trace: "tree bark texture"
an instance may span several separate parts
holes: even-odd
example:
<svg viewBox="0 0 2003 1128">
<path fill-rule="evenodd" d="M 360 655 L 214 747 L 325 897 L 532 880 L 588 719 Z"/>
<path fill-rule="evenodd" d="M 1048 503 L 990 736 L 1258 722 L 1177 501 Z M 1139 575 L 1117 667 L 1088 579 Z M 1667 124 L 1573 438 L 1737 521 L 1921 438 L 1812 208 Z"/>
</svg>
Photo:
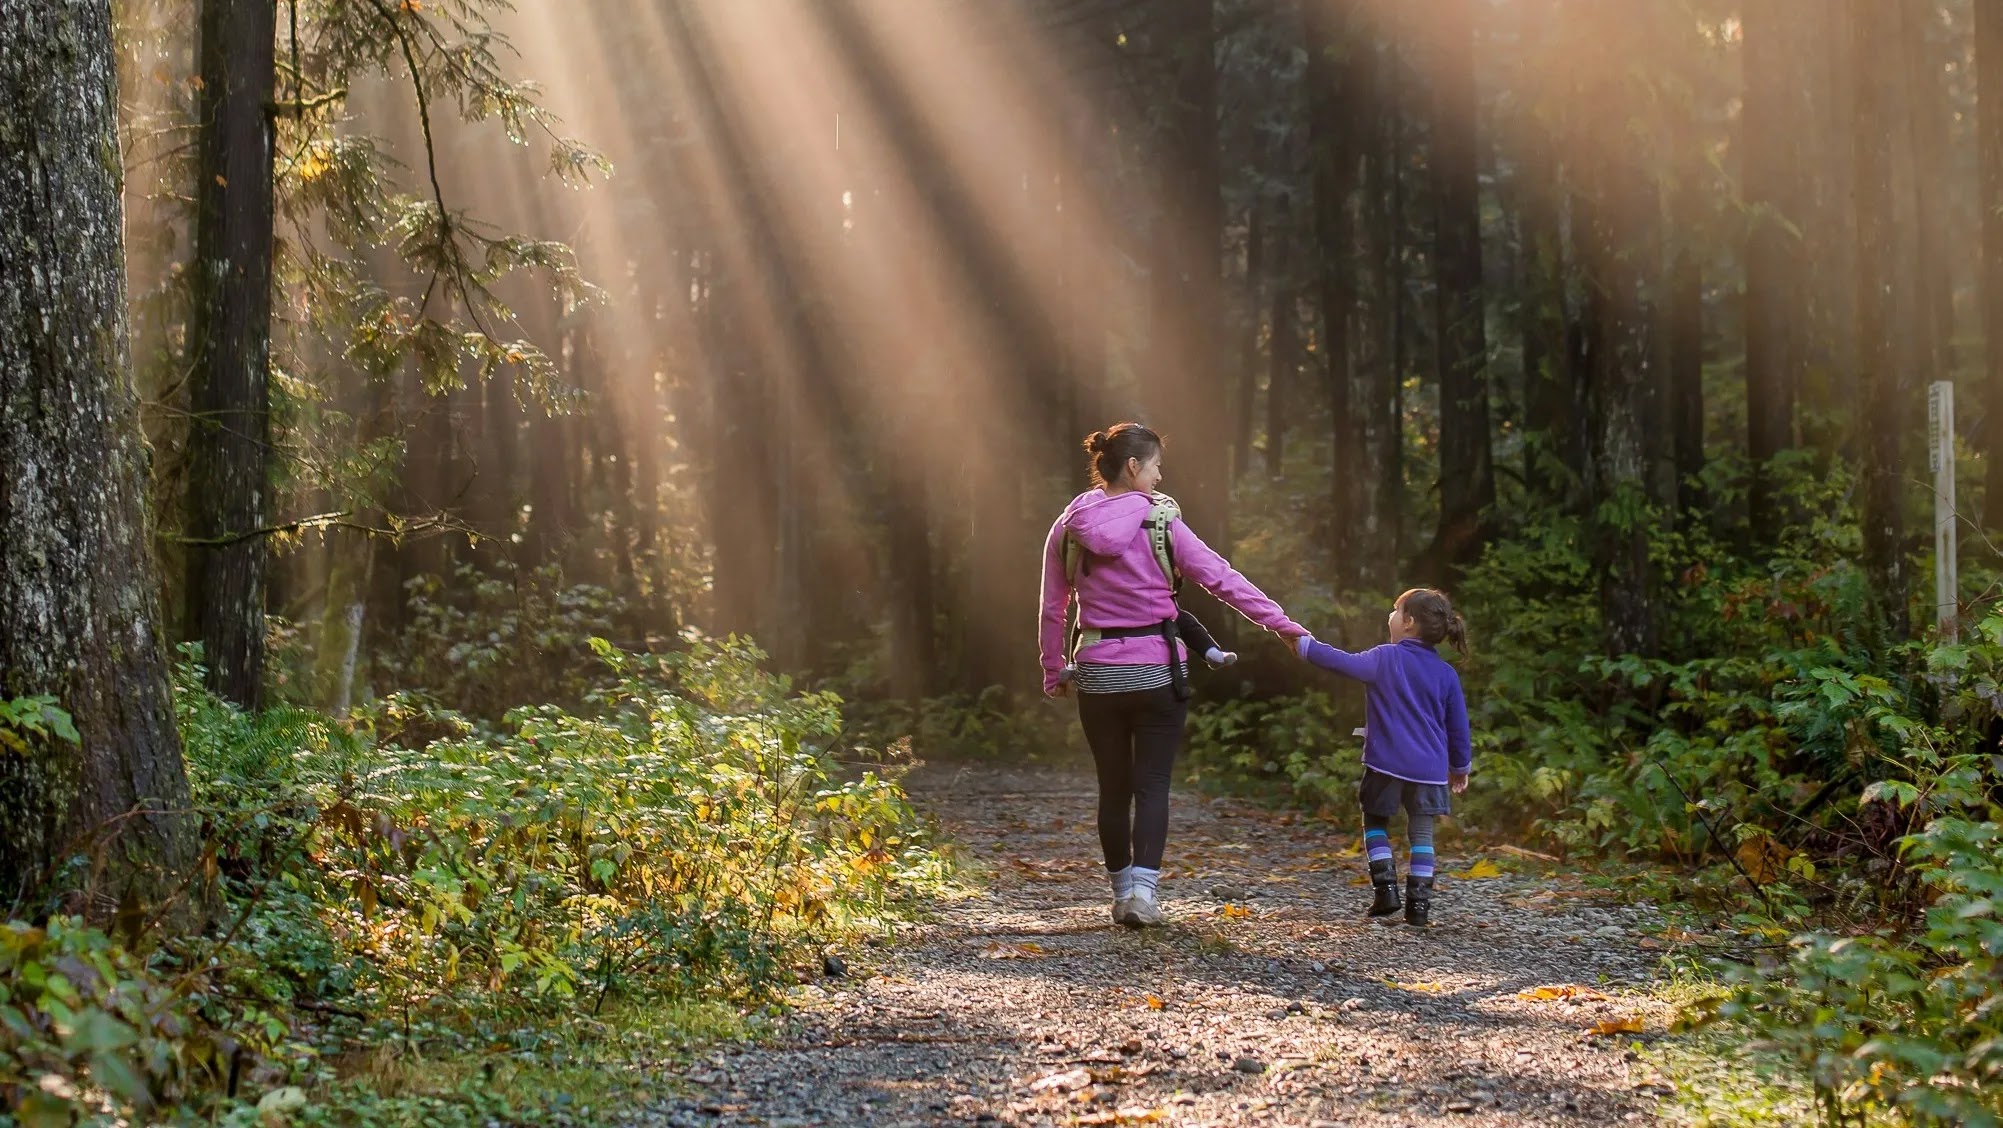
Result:
<svg viewBox="0 0 2003 1128">
<path fill-rule="evenodd" d="M 1627 132 L 1626 71 L 1604 60 L 1586 69 L 1577 97 L 1586 121 L 1580 140 L 1580 190 L 1573 205 L 1586 281 L 1583 353 L 1589 368 L 1585 405 L 1586 495 L 1593 517 L 1595 562 L 1601 576 L 1601 605 L 1606 647 L 1610 654 L 1651 653 L 1655 646 L 1648 545 L 1649 507 L 1666 499 L 1652 495 L 1650 428 L 1660 428 L 1657 363 L 1647 289 L 1660 257 L 1659 200 L 1656 182 Z M 1639 46 L 1637 30 L 1609 10 L 1593 23 L 1609 59 L 1623 59 Z"/>
<path fill-rule="evenodd" d="M 35 743 L 28 755 L 0 755 L 0 904 L 10 904 L 78 851 L 93 861 L 81 880 L 90 907 L 100 911 L 129 893 L 147 901 L 168 892 L 193 859 L 196 829 L 174 721 L 143 498 L 146 464 L 133 391 L 128 381 L 116 86 L 110 6 L 105 0 L 0 0 L 0 200 L 0 467 L 0 698 L 52 693 L 77 722 L 81 744 Z"/>
<path fill-rule="evenodd" d="M 272 127 L 267 107 L 273 95 L 276 8 L 271 0 L 203 0 L 201 9 L 199 131 L 194 298 L 189 336 L 193 421 L 188 452 L 189 517 L 193 544 L 188 555 L 186 624 L 203 644 L 209 689 L 245 708 L 257 709 L 262 701 L 268 547 L 265 536 L 270 431 L 268 383 L 273 243 Z"/>
<path fill-rule="evenodd" d="M 1893 284 L 1899 272 L 1887 269 L 1898 244 L 1891 187 L 1892 128 L 1896 94 L 1901 55 L 1897 48 L 1901 28 L 1898 9 L 1879 0 L 1849 0 L 1849 19 L 1855 43 L 1877 45 L 1877 50 L 1857 55 L 1853 158 L 1856 216 L 1857 347 L 1854 378 L 1863 395 L 1860 432 L 1862 512 L 1865 566 L 1880 623 L 1897 639 L 1909 633 L 1908 576 L 1905 560 L 1903 440 L 1909 399 L 1897 365 L 1900 344 L 1895 338 L 1898 304 Z"/>
<path fill-rule="evenodd" d="M 1435 572 L 1469 564 L 1481 553 L 1487 512 L 1495 500 L 1482 272 L 1472 5 L 1470 0 L 1442 0 L 1430 11 L 1441 27 L 1435 67 L 1432 125 L 1432 168 L 1438 210 L 1435 246 L 1437 324 L 1439 328 L 1438 376 L 1440 388 L 1440 521 L 1432 554 Z"/>
</svg>

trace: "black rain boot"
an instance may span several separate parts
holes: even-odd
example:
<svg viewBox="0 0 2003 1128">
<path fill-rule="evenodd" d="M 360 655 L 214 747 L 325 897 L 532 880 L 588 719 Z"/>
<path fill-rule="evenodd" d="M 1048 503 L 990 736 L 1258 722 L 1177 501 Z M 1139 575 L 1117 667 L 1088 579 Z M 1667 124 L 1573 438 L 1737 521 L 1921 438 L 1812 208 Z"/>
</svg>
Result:
<svg viewBox="0 0 2003 1128">
<path fill-rule="evenodd" d="M 1401 904 L 1397 889 L 1397 876 L 1394 863 L 1389 862 L 1371 862 L 1370 871 L 1374 893 L 1374 898 L 1367 915 L 1374 918 L 1394 915 L 1400 910 Z"/>
<path fill-rule="evenodd" d="M 1429 926 L 1429 912 L 1433 889 L 1433 877 L 1426 877 L 1407 876 L 1406 901 L 1404 908 L 1406 923 L 1414 927 L 1424 928 Z"/>
</svg>

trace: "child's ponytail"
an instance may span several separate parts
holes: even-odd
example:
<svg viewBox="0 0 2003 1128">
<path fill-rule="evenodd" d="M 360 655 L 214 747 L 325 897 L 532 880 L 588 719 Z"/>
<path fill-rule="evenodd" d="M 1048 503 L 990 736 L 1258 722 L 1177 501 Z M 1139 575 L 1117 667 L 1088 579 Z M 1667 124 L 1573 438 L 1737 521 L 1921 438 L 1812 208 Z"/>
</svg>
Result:
<svg viewBox="0 0 2003 1128">
<path fill-rule="evenodd" d="M 1464 618 L 1457 612 L 1450 612 L 1445 631 L 1445 638 L 1463 658 L 1470 656 L 1470 648 L 1467 629 Z"/>
<path fill-rule="evenodd" d="M 1467 628 L 1463 617 L 1453 609 L 1447 595 L 1435 589 L 1415 587 L 1399 597 L 1396 606 L 1418 626 L 1421 639 L 1429 645 L 1436 646 L 1446 641 L 1465 657 L 1470 653 Z"/>
</svg>

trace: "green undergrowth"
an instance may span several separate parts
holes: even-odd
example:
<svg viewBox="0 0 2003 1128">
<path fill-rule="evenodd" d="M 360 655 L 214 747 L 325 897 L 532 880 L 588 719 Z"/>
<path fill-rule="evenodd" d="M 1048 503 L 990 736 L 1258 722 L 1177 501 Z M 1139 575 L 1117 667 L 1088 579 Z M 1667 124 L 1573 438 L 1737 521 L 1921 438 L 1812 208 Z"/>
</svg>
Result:
<svg viewBox="0 0 2003 1128">
<path fill-rule="evenodd" d="M 524 706 L 484 724 L 416 697 L 385 697 L 344 720 L 286 707 L 249 717 L 203 693 L 197 670 L 184 669 L 177 700 L 204 845 L 190 894 L 209 907 L 207 929 L 178 935 L 153 919 L 121 917 L 100 930 L 47 906 L 0 929 L 0 1105 L 25 1127 L 75 1123 L 378 1124 L 594 1123 L 608 1105 L 642 1099 L 652 1077 L 690 1045 L 753 1035 L 795 982 L 817 974 L 827 944 L 887 932 L 947 885 L 950 868 L 897 782 L 909 759 L 878 755 L 858 763 L 837 700 L 764 672 L 754 647 L 693 637 L 675 653 L 640 656 L 594 641 L 599 673 L 576 707 Z M 60 739 L 38 705 L 34 724 L 9 724 L 12 739 Z"/>
</svg>

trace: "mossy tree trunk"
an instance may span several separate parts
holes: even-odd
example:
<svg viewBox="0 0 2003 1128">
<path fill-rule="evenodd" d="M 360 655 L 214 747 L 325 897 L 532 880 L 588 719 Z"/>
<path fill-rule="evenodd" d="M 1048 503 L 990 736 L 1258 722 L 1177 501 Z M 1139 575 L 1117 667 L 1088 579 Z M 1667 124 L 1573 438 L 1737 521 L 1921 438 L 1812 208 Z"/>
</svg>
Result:
<svg viewBox="0 0 2003 1128">
<path fill-rule="evenodd" d="M 266 510 L 270 433 L 268 381 L 273 243 L 272 131 L 269 104 L 273 95 L 276 8 L 270 0 L 204 0 L 201 11 L 200 58 L 201 79 L 194 298 L 189 336 L 194 423 L 189 444 L 190 515 L 193 541 L 188 557 L 186 627 L 203 642 L 209 689 L 247 709 L 261 706 L 265 644 Z"/>
<path fill-rule="evenodd" d="M 0 906 L 55 875 L 99 912 L 131 893 L 147 902 L 172 889 L 193 858 L 196 829 L 174 721 L 142 495 L 146 469 L 135 395 L 128 381 L 116 80 L 109 0 L 0 0 L 0 209 L 0 482 L 0 699 L 48 692 L 76 718 L 81 743 L 36 743 L 28 755 L 0 754 Z M 62 861 L 78 854 L 92 859 L 86 871 L 63 871 Z"/>
</svg>

